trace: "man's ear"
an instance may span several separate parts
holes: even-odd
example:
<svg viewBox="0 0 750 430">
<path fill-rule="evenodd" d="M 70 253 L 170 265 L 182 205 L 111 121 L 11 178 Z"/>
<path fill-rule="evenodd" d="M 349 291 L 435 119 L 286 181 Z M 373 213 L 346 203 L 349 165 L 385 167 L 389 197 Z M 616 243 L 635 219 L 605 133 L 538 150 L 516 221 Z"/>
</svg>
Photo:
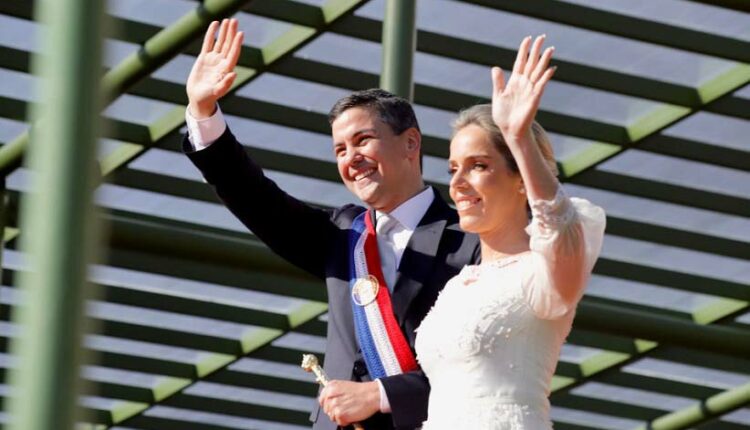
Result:
<svg viewBox="0 0 750 430">
<path fill-rule="evenodd" d="M 410 154 L 415 154 L 416 157 L 419 157 L 421 146 L 421 133 L 415 128 L 413 127 L 408 129 L 404 132 L 407 138 L 406 147 Z"/>
</svg>

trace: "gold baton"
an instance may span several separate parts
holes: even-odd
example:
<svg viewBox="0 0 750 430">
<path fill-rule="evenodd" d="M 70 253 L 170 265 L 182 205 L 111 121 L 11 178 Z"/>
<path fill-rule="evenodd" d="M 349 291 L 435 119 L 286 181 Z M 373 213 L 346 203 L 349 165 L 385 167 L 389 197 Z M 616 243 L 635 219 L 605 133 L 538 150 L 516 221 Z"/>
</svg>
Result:
<svg viewBox="0 0 750 430">
<path fill-rule="evenodd" d="M 318 383 L 324 387 L 329 383 L 329 379 L 320 365 L 316 356 L 312 354 L 303 354 L 301 366 L 306 372 L 310 372 L 314 374 Z M 353 427 L 358 430 L 364 430 L 364 427 L 359 423 L 352 423 Z"/>
</svg>

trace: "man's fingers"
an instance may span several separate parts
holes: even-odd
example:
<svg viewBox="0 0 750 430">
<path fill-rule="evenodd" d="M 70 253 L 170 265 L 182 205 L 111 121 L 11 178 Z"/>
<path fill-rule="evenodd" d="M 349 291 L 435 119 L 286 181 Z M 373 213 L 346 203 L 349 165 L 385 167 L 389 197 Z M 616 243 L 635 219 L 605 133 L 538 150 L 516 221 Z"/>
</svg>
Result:
<svg viewBox="0 0 750 430">
<path fill-rule="evenodd" d="M 324 387 L 323 387 L 318 396 L 319 402 L 324 408 L 330 409 L 332 406 L 331 400 L 338 395 L 336 395 L 336 384 L 332 384 L 333 381 L 331 381 Z"/>
<path fill-rule="evenodd" d="M 213 94 L 217 97 L 221 97 L 228 92 L 237 76 L 236 72 L 230 72 L 225 75 L 217 85 L 214 90 Z"/>
<path fill-rule="evenodd" d="M 225 40 L 222 46 L 221 53 L 224 57 L 227 55 L 234 41 L 237 31 L 238 23 L 238 19 L 230 19 L 229 21 L 227 33 L 225 36 Z"/>
<path fill-rule="evenodd" d="M 241 54 L 242 44 L 244 37 L 244 33 L 240 31 L 235 36 L 227 55 L 227 57 L 232 69 L 236 66 L 240 55 Z"/>
<path fill-rule="evenodd" d="M 331 416 L 332 420 L 333 421 L 340 426 L 344 427 L 350 424 L 350 422 L 343 412 L 338 409 L 340 408 L 335 408 L 337 409 L 334 409 Z"/>
<path fill-rule="evenodd" d="M 338 380 L 333 380 L 333 381 L 329 381 L 327 385 L 324 390 L 326 393 L 327 397 L 336 397 L 340 395 L 341 395 L 341 387 Z"/>
<path fill-rule="evenodd" d="M 209 26 L 204 37 L 203 43 L 201 51 L 202 53 L 206 53 L 211 51 L 213 47 L 215 33 L 219 25 L 219 21 L 213 21 Z"/>
<path fill-rule="evenodd" d="M 218 35 L 215 43 L 213 49 L 213 51 L 217 53 L 221 52 L 221 51 L 228 28 L 228 19 L 223 19 L 220 26 Z"/>
</svg>

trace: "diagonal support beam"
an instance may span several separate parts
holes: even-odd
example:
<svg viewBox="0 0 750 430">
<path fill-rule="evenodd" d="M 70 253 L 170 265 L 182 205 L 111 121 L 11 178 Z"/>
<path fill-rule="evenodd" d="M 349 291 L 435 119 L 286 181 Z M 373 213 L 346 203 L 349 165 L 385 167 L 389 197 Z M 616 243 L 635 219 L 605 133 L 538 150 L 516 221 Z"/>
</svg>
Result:
<svg viewBox="0 0 750 430">
<path fill-rule="evenodd" d="M 750 404 L 750 382 L 738 387 L 715 395 L 703 400 L 700 404 L 679 410 L 673 412 L 660 417 L 652 421 L 646 426 L 639 427 L 638 430 L 679 430 L 689 428 L 716 417 L 730 412 Z"/>
<path fill-rule="evenodd" d="M 159 32 L 146 42 L 143 49 L 148 55 L 133 55 L 108 72 L 103 79 L 103 89 L 111 99 L 124 92 L 162 65 L 190 44 L 192 40 L 186 34 L 193 38 L 201 34 L 209 21 L 229 15 L 242 7 L 249 0 L 215 0 L 206 2 L 187 14 L 173 25 Z M 235 90 L 239 87 L 248 83 L 277 62 L 286 58 L 324 32 L 339 20 L 349 15 L 364 4 L 367 0 L 330 0 L 317 9 L 319 18 L 318 27 L 312 28 L 296 25 L 261 49 L 256 55 L 250 55 L 249 51 L 243 56 L 255 58 L 256 70 L 238 67 L 238 78 L 233 86 Z M 147 129 L 148 135 L 138 141 L 143 143 L 122 146 L 102 161 L 101 165 L 102 173 L 106 176 L 140 156 L 144 151 L 172 133 L 184 123 L 184 108 L 180 106 L 165 114 Z M 0 175 L 6 175 L 19 166 L 28 142 L 29 132 L 25 132 L 9 143 L 0 148 Z M 247 62 L 248 59 L 241 56 L 241 62 Z"/>
<path fill-rule="evenodd" d="M 176 55 L 204 31 L 210 21 L 231 15 L 242 7 L 249 0 L 205 0 L 202 4 L 182 17 L 173 25 L 164 29 L 147 41 L 139 51 L 126 58 L 116 67 L 110 70 L 102 79 L 101 88 L 106 103 L 112 100 L 124 92 L 139 80 L 148 75 L 167 62 Z M 7 144 L 0 148 L 0 175 L 5 176 L 17 168 L 20 164 L 29 142 L 29 132 L 25 132 Z"/>
<path fill-rule="evenodd" d="M 238 76 L 233 85 L 232 92 L 249 83 L 280 61 L 287 58 L 327 30 L 339 20 L 351 14 L 358 8 L 365 4 L 367 0 L 329 0 L 320 7 L 314 9 L 316 18 L 313 28 L 297 24 L 259 50 L 255 48 L 243 47 L 239 63 L 237 68 Z M 150 137 L 148 145 L 125 148 L 103 161 L 102 170 L 106 176 L 132 161 L 143 153 L 149 147 L 153 146 L 179 128 L 184 122 L 184 105 L 188 102 L 182 99 L 184 95 L 184 89 L 179 89 L 179 100 L 169 100 L 180 105 L 173 109 L 149 127 Z M 163 87 L 158 90 L 167 93 L 174 85 L 150 78 L 142 79 L 138 86 L 132 88 L 137 93 L 139 87 L 159 82 Z M 275 7 L 285 7 L 289 2 L 285 1 L 274 3 Z"/>
</svg>

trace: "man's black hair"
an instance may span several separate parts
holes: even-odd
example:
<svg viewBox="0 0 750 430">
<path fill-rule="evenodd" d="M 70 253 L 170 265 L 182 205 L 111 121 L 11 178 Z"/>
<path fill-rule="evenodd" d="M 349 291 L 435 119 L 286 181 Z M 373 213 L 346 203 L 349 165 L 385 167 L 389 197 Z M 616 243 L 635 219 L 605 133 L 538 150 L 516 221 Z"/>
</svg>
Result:
<svg viewBox="0 0 750 430">
<path fill-rule="evenodd" d="M 415 113 L 409 101 L 403 98 L 394 95 L 382 89 L 375 88 L 365 90 L 357 91 L 337 101 L 330 111 L 328 117 L 330 125 L 345 111 L 352 108 L 359 107 L 372 109 L 377 113 L 381 120 L 389 126 L 396 135 L 399 135 L 408 129 L 413 127 L 420 130 Z"/>
</svg>

